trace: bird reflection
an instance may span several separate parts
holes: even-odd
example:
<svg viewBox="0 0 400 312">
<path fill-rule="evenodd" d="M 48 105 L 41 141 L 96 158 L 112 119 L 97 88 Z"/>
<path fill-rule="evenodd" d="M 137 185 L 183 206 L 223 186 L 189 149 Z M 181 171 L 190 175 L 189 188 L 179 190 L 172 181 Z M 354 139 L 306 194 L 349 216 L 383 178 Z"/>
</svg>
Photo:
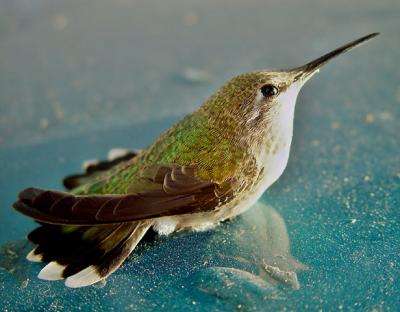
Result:
<svg viewBox="0 0 400 312">
<path fill-rule="evenodd" d="M 285 286 L 295 290 L 300 288 L 297 272 L 307 269 L 306 265 L 295 259 L 290 252 L 290 242 L 285 222 L 281 215 L 272 207 L 259 201 L 253 208 L 233 222 L 216 229 L 216 233 L 208 243 L 210 249 L 215 251 L 213 262 L 217 264 L 200 270 L 196 275 L 196 286 L 202 292 L 234 305 L 247 304 L 253 306 L 257 306 L 261 299 L 275 299 L 283 296 L 281 286 Z M 217 233 L 221 231 L 226 233 Z"/>
</svg>

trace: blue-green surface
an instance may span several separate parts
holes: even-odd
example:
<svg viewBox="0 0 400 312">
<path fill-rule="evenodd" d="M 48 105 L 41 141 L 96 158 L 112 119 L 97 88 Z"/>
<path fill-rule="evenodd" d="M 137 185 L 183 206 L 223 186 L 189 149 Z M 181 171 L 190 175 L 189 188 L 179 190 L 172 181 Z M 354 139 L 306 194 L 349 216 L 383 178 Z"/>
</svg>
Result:
<svg viewBox="0 0 400 312">
<path fill-rule="evenodd" d="M 302 1 L 203 1 L 130 1 L 126 0 L 102 1 L 0 0 L 0 309 L 9 311 L 60 310 L 206 311 L 255 310 L 340 310 L 399 311 L 400 249 L 400 156 L 399 144 L 400 122 L 400 4 L 399 0 L 331 1 L 306 0 Z M 45 282 L 35 278 L 41 266 L 29 263 L 23 258 L 30 245 L 22 239 L 35 226 L 33 222 L 14 212 L 10 207 L 20 189 L 31 185 L 61 189 L 61 176 L 80 170 L 80 164 L 84 159 L 104 157 L 111 147 L 143 148 L 180 117 L 196 108 L 229 77 L 242 72 L 262 68 L 286 68 L 302 64 L 346 42 L 374 31 L 381 31 L 381 36 L 330 63 L 304 87 L 297 103 L 292 151 L 288 167 L 281 179 L 266 192 L 259 205 L 241 217 L 205 233 L 182 233 L 166 238 L 156 238 L 141 245 L 123 266 L 103 284 L 81 289 L 68 289 L 60 282 Z M 279 261 L 281 270 L 297 271 L 300 289 L 270 278 L 263 266 L 277 255 L 288 252 L 287 235 L 290 239 L 291 252 Z"/>
</svg>

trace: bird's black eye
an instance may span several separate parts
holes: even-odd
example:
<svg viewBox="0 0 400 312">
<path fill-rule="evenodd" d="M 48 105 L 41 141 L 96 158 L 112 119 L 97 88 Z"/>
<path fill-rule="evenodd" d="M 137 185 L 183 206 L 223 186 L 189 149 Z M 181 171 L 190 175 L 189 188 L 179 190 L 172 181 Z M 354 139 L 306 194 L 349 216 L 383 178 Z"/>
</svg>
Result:
<svg viewBox="0 0 400 312">
<path fill-rule="evenodd" d="M 267 84 L 261 87 L 261 91 L 264 97 L 269 97 L 277 95 L 279 93 L 279 89 L 275 86 L 270 84 Z"/>
</svg>

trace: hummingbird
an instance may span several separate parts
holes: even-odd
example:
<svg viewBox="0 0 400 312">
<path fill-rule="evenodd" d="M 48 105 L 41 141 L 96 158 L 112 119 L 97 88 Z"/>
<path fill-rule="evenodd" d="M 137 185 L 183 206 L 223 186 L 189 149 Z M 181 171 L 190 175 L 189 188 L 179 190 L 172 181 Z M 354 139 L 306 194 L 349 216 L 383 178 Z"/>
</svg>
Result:
<svg viewBox="0 0 400 312">
<path fill-rule="evenodd" d="M 111 160 L 89 164 L 85 173 L 70 176 L 64 179 L 65 191 L 49 190 L 33 187 L 22 190 L 13 206 L 18 211 L 36 220 L 40 225 L 27 236 L 37 246 L 26 256 L 29 261 L 47 263 L 37 277 L 46 280 L 65 280 L 65 285 L 73 288 L 91 285 L 105 278 L 118 269 L 150 228 L 162 236 L 184 230 L 200 231 L 212 228 L 225 220 L 234 218 L 249 209 L 282 174 L 288 162 L 293 132 L 293 122 L 297 95 L 303 86 L 322 66 L 335 57 L 375 37 L 379 34 L 372 33 L 340 47 L 302 66 L 286 70 L 259 70 L 238 75 L 225 83 L 194 112 L 183 118 L 142 151 L 133 151 Z"/>
</svg>

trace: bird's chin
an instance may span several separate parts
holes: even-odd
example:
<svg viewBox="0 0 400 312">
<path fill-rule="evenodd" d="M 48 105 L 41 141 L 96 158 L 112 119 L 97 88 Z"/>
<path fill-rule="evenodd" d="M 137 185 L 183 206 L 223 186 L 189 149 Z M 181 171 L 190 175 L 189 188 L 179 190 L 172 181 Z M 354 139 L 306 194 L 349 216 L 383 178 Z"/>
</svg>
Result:
<svg viewBox="0 0 400 312">
<path fill-rule="evenodd" d="M 297 81 L 293 83 L 280 95 L 279 95 L 277 100 L 280 102 L 282 109 L 286 110 L 290 110 L 294 109 L 299 92 L 304 84 L 304 82 L 302 81 Z"/>
</svg>

